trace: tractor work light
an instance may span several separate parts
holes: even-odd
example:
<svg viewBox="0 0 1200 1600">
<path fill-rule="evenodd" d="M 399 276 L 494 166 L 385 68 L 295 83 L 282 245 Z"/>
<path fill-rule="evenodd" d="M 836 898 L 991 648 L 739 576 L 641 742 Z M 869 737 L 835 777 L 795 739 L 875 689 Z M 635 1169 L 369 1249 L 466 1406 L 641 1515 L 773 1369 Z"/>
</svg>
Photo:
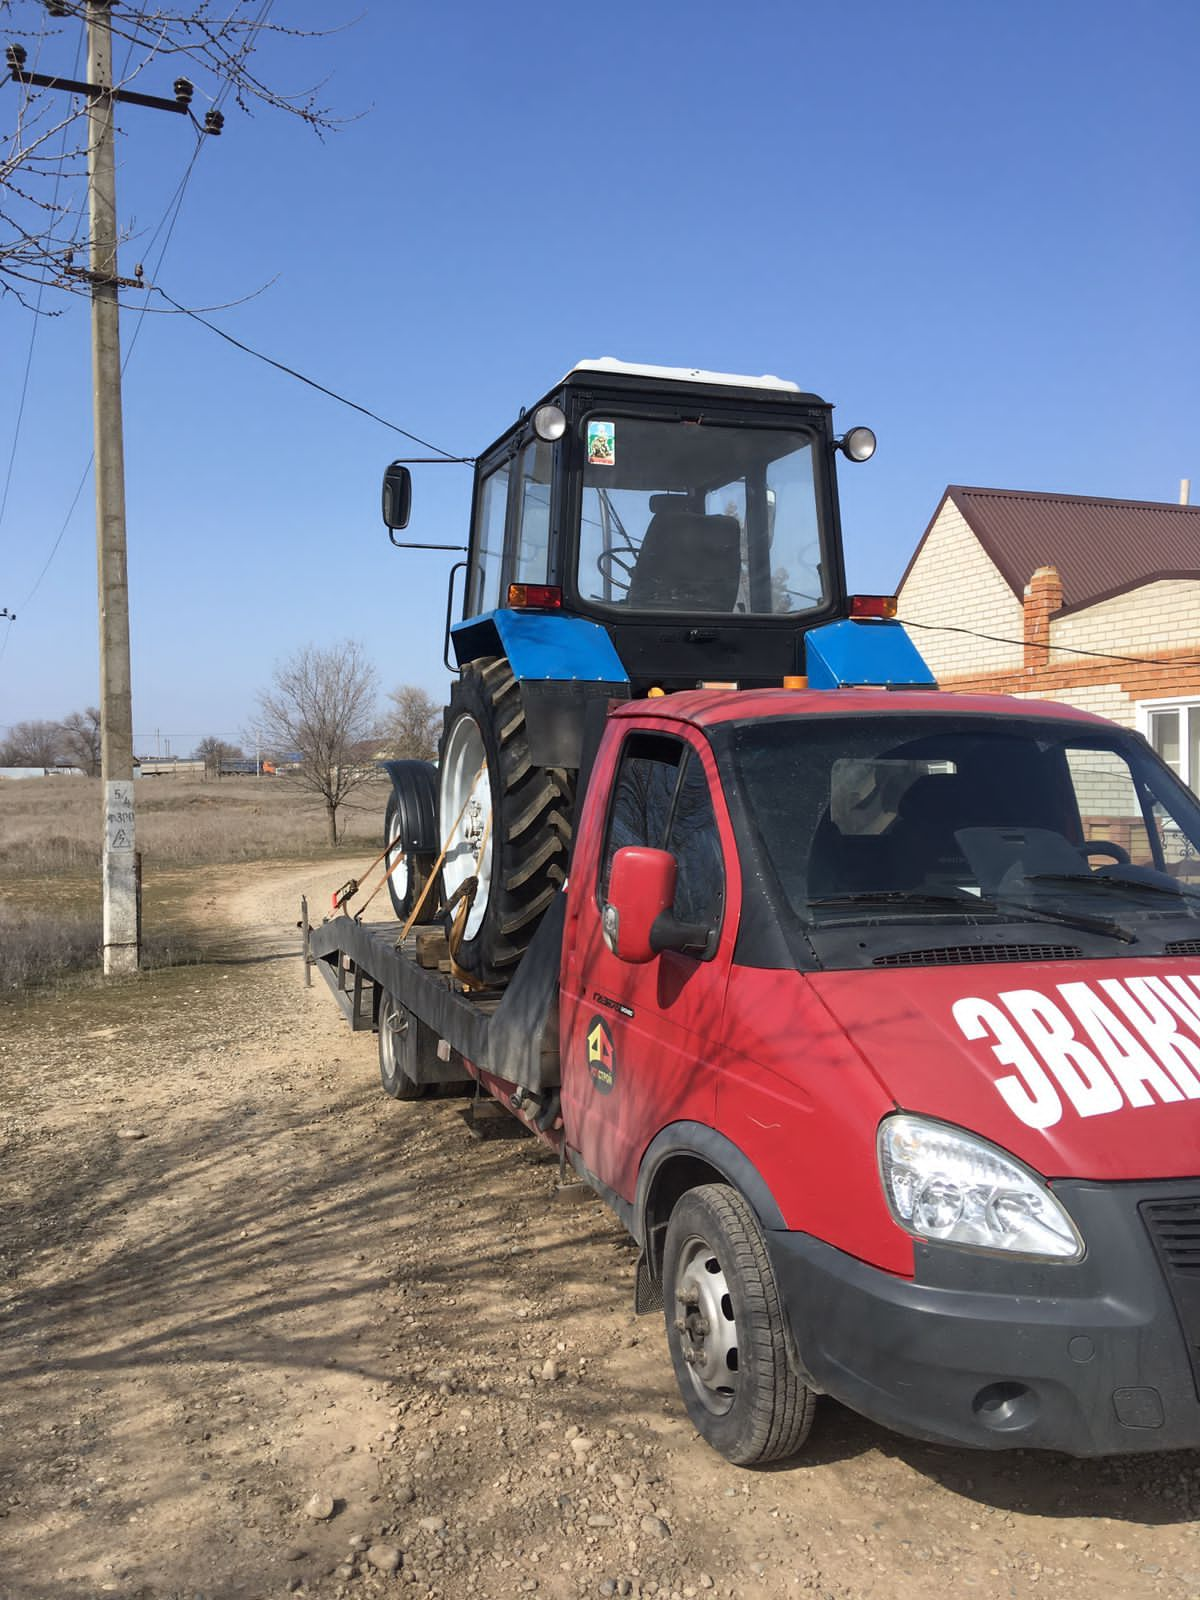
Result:
<svg viewBox="0 0 1200 1600">
<path fill-rule="evenodd" d="M 560 609 L 562 604 L 561 587 L 541 584 L 509 583 L 507 594 L 507 604 L 510 609 Z"/>
<path fill-rule="evenodd" d="M 533 416 L 533 425 L 536 435 L 544 441 L 553 442 L 561 438 L 566 430 L 567 423 L 565 414 L 561 408 L 554 404 L 544 404 L 537 408 Z"/>
<path fill-rule="evenodd" d="M 849 460 L 858 463 L 866 462 L 874 455 L 877 444 L 876 436 L 870 428 L 863 426 L 858 426 L 851 429 L 836 442 L 838 446 Z"/>
<path fill-rule="evenodd" d="M 874 619 L 879 620 L 893 620 L 897 613 L 897 600 L 896 596 L 870 595 L 854 595 L 849 597 L 849 615 L 851 619 L 858 620 Z"/>
</svg>

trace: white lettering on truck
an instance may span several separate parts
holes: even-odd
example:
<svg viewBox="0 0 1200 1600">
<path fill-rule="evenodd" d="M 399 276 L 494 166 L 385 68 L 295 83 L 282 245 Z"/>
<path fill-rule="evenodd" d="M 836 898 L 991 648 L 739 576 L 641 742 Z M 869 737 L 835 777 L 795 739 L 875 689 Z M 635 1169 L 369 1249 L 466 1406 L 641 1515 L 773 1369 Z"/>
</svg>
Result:
<svg viewBox="0 0 1200 1600">
<path fill-rule="evenodd" d="M 1200 978 L 1140 976 L 1099 981 L 1098 989 L 1083 981 L 1055 985 L 1057 1000 L 1038 990 L 1020 989 L 1001 993 L 995 1002 L 971 996 L 956 1001 L 951 1012 L 964 1037 L 974 1042 L 986 1040 L 999 1064 L 1014 1070 L 995 1080 L 997 1090 L 1015 1116 L 1034 1129 L 1050 1128 L 1061 1119 L 1065 1100 L 1081 1118 L 1106 1114 L 1122 1109 L 1200 1098 Z"/>
</svg>

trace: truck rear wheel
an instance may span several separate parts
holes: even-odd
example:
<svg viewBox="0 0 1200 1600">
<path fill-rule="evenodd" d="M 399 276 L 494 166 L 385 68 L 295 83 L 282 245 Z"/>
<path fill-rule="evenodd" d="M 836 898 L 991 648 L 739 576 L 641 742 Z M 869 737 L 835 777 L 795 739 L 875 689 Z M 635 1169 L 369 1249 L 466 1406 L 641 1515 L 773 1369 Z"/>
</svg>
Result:
<svg viewBox="0 0 1200 1600">
<path fill-rule="evenodd" d="M 389 1097 L 404 1101 L 419 1100 L 427 1094 L 428 1085 L 418 1081 L 421 1064 L 429 1053 L 436 1053 L 437 1038 L 432 1029 L 416 1017 L 390 995 L 385 994 L 381 997 L 377 1022 L 379 1061 L 382 1087 Z"/>
<path fill-rule="evenodd" d="M 668 1344 L 677 1379 L 691 1421 L 707 1442 L 734 1464 L 750 1467 L 795 1455 L 810 1431 L 816 1398 L 789 1365 L 784 1315 L 765 1243 L 751 1207 L 740 1193 L 725 1184 L 709 1184 L 687 1191 L 670 1213 L 662 1268 Z"/>
<path fill-rule="evenodd" d="M 447 847 L 441 875 L 448 930 L 452 934 L 459 907 L 451 904 L 457 892 L 476 882 L 456 953 L 458 965 L 484 983 L 504 985 L 524 953 L 541 918 L 564 880 L 571 833 L 572 777 L 562 768 L 537 768 L 531 761 L 519 686 L 506 659 L 496 656 L 469 663 L 452 689 L 440 751 L 440 824 Z"/>
</svg>

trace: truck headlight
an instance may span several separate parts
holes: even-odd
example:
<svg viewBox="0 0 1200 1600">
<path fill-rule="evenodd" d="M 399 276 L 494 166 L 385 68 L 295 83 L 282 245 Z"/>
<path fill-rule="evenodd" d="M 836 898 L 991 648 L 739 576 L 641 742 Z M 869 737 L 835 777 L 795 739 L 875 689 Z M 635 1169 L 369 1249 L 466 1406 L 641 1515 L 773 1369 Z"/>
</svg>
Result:
<svg viewBox="0 0 1200 1600">
<path fill-rule="evenodd" d="M 936 1122 L 906 1113 L 885 1118 L 878 1132 L 878 1158 L 883 1190 L 893 1217 L 901 1227 L 917 1237 L 1026 1256 L 1079 1260 L 1084 1252 L 1084 1245 L 1070 1217 L 1043 1181 L 1017 1161 L 981 1139 Z"/>
</svg>

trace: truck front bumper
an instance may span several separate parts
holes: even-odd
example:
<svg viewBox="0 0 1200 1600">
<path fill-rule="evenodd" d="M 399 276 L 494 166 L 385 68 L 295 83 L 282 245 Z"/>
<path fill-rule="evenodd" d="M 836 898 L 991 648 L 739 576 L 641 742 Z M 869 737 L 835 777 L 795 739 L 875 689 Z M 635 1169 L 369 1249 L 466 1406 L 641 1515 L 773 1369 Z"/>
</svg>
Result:
<svg viewBox="0 0 1200 1600">
<path fill-rule="evenodd" d="M 814 1387 L 882 1425 L 927 1441 L 980 1448 L 1045 1448 L 1085 1456 L 1200 1447 L 1200 1411 L 1195 1363 L 1200 1349 L 1200 1248 L 1194 1261 L 1174 1244 L 1194 1222 L 1200 1242 L 1200 1179 L 1154 1184 L 1055 1183 L 1085 1242 L 1086 1255 L 1077 1263 L 1030 1262 L 953 1246 L 917 1243 L 915 1279 L 897 1279 L 803 1233 L 769 1232 L 766 1237 L 802 1369 Z"/>
</svg>

